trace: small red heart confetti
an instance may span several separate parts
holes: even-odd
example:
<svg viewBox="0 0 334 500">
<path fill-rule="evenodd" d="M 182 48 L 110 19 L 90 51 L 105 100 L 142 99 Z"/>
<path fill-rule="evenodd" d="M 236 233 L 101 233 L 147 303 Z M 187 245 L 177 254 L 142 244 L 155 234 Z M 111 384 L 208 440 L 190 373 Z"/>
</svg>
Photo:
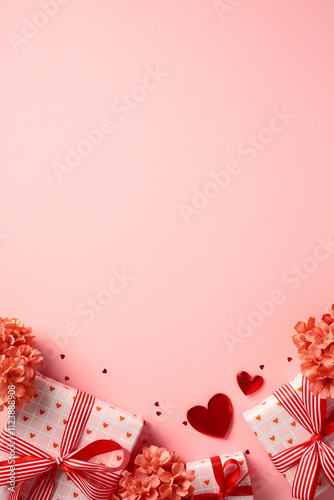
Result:
<svg viewBox="0 0 334 500">
<path fill-rule="evenodd" d="M 250 454 L 250 452 L 248 448 L 245 452 L 245 454 L 248 454 L 246 455 Z"/>
<path fill-rule="evenodd" d="M 159 407 L 159 402 L 155 402 L 154 405 L 158 407 Z"/>
<path fill-rule="evenodd" d="M 65 381 L 67 381 L 71 379 L 67 376 L 65 376 Z"/>
<path fill-rule="evenodd" d="M 260 365 L 259 367 L 262 371 L 264 369 L 264 365 Z"/>
<path fill-rule="evenodd" d="M 181 422 L 183 423 L 183 425 L 187 426 L 188 422 L 186 421 Z"/>
<path fill-rule="evenodd" d="M 240 371 L 237 375 L 237 381 L 239 386 L 242 391 L 246 396 L 254 393 L 260 389 L 263 384 L 264 380 L 261 376 L 257 375 L 253 376 L 251 376 L 245 371 Z"/>
<path fill-rule="evenodd" d="M 26 421 L 28 420 L 28 417 L 27 416 L 23 416 L 23 420 Z"/>
<path fill-rule="evenodd" d="M 292 360 L 291 356 L 290 358 L 289 356 L 287 359 L 288 362 L 291 362 Z"/>
<path fill-rule="evenodd" d="M 160 410 L 159 412 L 158 410 L 156 413 L 157 416 L 160 416 L 161 414 Z"/>
<path fill-rule="evenodd" d="M 45 410 L 40 409 L 40 413 L 42 416 L 45 412 Z"/>
<path fill-rule="evenodd" d="M 60 358 L 63 359 L 65 358 L 65 355 L 64 354 L 60 354 Z"/>
<path fill-rule="evenodd" d="M 215 395 L 209 400 L 207 408 L 203 406 L 196 406 L 187 411 L 187 417 L 188 421 L 193 428 L 204 434 L 216 437 L 225 437 L 231 425 L 233 412 L 231 401 L 225 394 L 220 393 Z"/>
<path fill-rule="evenodd" d="M 106 374 L 107 372 L 106 368 L 105 370 L 104 368 L 102 371 L 103 374 Z"/>
</svg>

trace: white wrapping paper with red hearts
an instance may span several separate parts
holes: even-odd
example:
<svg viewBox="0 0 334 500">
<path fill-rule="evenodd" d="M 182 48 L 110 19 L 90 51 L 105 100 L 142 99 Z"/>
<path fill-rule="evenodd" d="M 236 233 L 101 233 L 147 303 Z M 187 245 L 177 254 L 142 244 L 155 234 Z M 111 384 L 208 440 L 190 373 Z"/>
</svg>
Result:
<svg viewBox="0 0 334 500">
<path fill-rule="evenodd" d="M 31 402 L 24 405 L 22 410 L 16 412 L 16 422 L 15 435 L 32 444 L 55 458 L 59 455 L 60 444 L 65 427 L 77 390 L 37 373 L 36 381 L 37 396 Z M 138 438 L 143 426 L 143 421 L 141 417 L 115 407 L 95 398 L 94 407 L 78 442 L 76 448 L 80 448 L 99 439 L 112 439 L 116 441 L 124 448 L 131 452 Z M 86 496 L 70 481 L 62 470 L 57 467 L 56 476 L 56 483 L 51 498 L 55 500 L 67 500 L 71 499 L 86 500 Z M 102 463 L 107 466 L 114 466 L 120 463 L 122 453 L 113 452 L 92 458 L 92 462 Z M 20 500 L 28 500 L 31 482 L 27 481 L 20 493 Z M 8 485 L 0 487 L 0 500 L 6 500 L 9 494 Z M 0 462 L 9 458 L 7 453 L 0 451 Z M 121 470 L 115 474 L 121 474 Z"/>
<path fill-rule="evenodd" d="M 192 462 L 188 462 L 186 466 L 187 470 L 193 470 L 195 474 L 195 480 L 190 484 L 195 488 L 194 495 L 211 494 L 209 493 L 219 494 L 219 487 L 215 478 L 210 458 L 208 458 Z M 232 459 L 238 461 L 240 468 L 240 479 L 248 473 L 248 468 L 246 458 L 242 452 L 238 452 L 231 454 L 221 455 L 220 459 L 223 465 L 227 460 Z M 253 494 L 244 496 L 228 496 L 223 500 L 254 500 Z M 243 480 L 242 485 L 251 486 L 251 476 L 249 475 Z"/>
<path fill-rule="evenodd" d="M 261 403 L 252 409 L 243 413 L 244 417 L 250 426 L 254 433 L 264 446 L 270 457 L 293 445 L 299 444 L 310 438 L 311 435 L 299 423 L 294 420 L 278 401 L 274 395 L 270 395 Z M 316 497 L 331 487 L 331 485 L 323 471 L 321 471 L 315 495 Z M 298 395 L 301 395 L 302 375 L 301 373 L 290 383 L 296 391 Z M 293 482 L 295 473 L 297 466 L 293 466 L 287 472 L 283 474 L 291 486 Z M 327 420 L 334 415 L 334 400 L 328 398 L 327 403 Z M 325 443 L 334 449 L 334 434 L 324 438 Z"/>
</svg>

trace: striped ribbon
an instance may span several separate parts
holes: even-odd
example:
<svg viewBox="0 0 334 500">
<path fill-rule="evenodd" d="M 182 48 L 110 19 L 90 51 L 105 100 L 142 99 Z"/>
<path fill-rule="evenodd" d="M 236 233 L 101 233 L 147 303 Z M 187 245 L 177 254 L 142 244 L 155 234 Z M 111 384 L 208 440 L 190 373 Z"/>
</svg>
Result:
<svg viewBox="0 0 334 500">
<path fill-rule="evenodd" d="M 253 494 L 251 485 L 240 485 L 244 480 L 253 470 L 249 470 L 240 480 L 240 466 L 237 460 L 233 459 L 226 460 L 223 465 L 219 456 L 215 456 L 210 459 L 216 481 L 219 487 L 219 493 L 207 493 L 195 495 L 195 500 L 221 500 L 229 496 L 250 496 Z M 234 471 L 229 471 L 225 470 L 231 465 L 235 466 Z"/>
<path fill-rule="evenodd" d="M 274 395 L 287 412 L 303 427 L 311 434 L 310 438 L 302 443 L 291 447 L 271 457 L 273 463 L 279 472 L 284 473 L 294 465 L 298 464 L 292 487 L 292 493 L 293 497 L 301 500 L 313 500 L 314 498 L 319 478 L 320 471 L 323 470 L 333 487 L 334 485 L 334 451 L 324 442 L 324 438 L 334 432 L 334 421 L 325 422 L 326 418 L 326 400 L 312 394 L 309 389 L 309 381 L 303 376 L 302 387 L 302 398 L 300 398 L 292 386 L 288 383 L 275 392 Z"/>
<path fill-rule="evenodd" d="M 82 448 L 75 450 L 76 444 L 87 422 L 92 410 L 95 398 L 79 390 L 75 397 L 60 445 L 60 457 L 54 458 L 35 446 L 17 437 L 10 434 L 4 429 L 0 435 L 0 450 L 9 452 L 11 442 L 15 444 L 15 453 L 18 458 L 15 459 L 15 489 L 10 492 L 7 500 L 19 500 L 19 494 L 25 481 L 35 478 L 33 489 L 29 496 L 29 500 L 50 500 L 55 484 L 55 478 L 57 467 L 61 468 L 75 485 L 89 500 L 109 500 L 118 485 L 119 476 L 116 472 L 125 468 L 129 460 L 129 452 L 116 442 L 108 439 L 103 439 L 93 442 Z M 117 450 L 123 451 L 123 460 L 118 467 L 110 467 L 87 461 L 95 456 Z M 12 467 L 7 460 L 0 462 L 0 485 L 10 485 L 10 478 L 13 474 Z"/>
</svg>

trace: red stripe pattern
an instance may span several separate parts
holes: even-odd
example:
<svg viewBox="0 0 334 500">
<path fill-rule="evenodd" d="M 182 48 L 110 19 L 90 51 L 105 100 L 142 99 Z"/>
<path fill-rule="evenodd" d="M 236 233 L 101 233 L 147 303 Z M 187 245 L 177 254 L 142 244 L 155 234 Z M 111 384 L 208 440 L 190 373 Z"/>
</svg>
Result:
<svg viewBox="0 0 334 500">
<path fill-rule="evenodd" d="M 108 439 L 103 439 L 93 442 L 78 450 L 75 447 L 91 413 L 94 403 L 94 397 L 79 390 L 75 397 L 62 439 L 60 447 L 60 456 L 55 459 L 43 451 L 19 438 L 10 434 L 4 429 L 0 435 L 0 450 L 9 452 L 10 444 L 15 443 L 16 458 L 15 463 L 15 491 L 10 492 L 7 500 L 19 500 L 19 495 L 25 481 L 30 479 L 35 478 L 33 490 L 29 495 L 29 500 L 50 500 L 55 484 L 56 467 L 60 467 L 83 494 L 90 500 L 109 500 L 113 492 L 117 489 L 119 477 L 116 472 L 125 468 L 129 460 L 129 452 L 116 442 Z M 117 450 L 123 451 L 123 460 L 118 467 L 108 467 L 87 461 L 98 455 Z M 10 465 L 7 460 L 0 462 L 0 485 L 9 485 L 12 472 Z"/>
<path fill-rule="evenodd" d="M 299 397 L 297 393 L 290 384 L 286 384 L 276 391 L 274 395 L 287 412 L 303 427 L 311 434 L 310 439 L 300 444 L 291 447 L 271 457 L 273 463 L 279 472 L 284 473 L 294 465 L 298 464 L 293 484 L 292 491 L 293 497 L 302 500 L 313 500 L 315 496 L 319 475 L 322 468 L 333 487 L 334 485 L 334 452 L 330 447 L 326 445 L 323 439 L 334 432 L 334 421 L 325 423 L 326 415 L 326 400 L 312 394 L 309 389 L 309 381 L 303 376 L 302 387 L 302 398 Z"/>
</svg>

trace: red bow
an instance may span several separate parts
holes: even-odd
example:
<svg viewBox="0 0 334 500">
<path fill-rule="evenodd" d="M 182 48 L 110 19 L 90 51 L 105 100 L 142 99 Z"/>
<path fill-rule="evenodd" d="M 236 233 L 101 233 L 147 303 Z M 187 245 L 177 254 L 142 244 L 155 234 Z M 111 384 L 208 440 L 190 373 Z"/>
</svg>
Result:
<svg viewBox="0 0 334 500">
<path fill-rule="evenodd" d="M 29 496 L 29 500 L 49 500 L 55 485 L 55 478 L 57 467 L 61 468 L 77 487 L 91 500 L 109 500 L 118 485 L 119 476 L 115 473 L 127 465 L 129 458 L 129 452 L 121 447 L 118 443 L 107 439 L 97 440 L 78 450 L 73 450 L 90 416 L 94 403 L 94 397 L 78 390 L 67 422 L 60 446 L 60 456 L 55 459 L 43 451 L 19 438 L 11 435 L 4 429 L 0 435 L 0 450 L 8 452 L 11 443 L 15 443 L 15 455 L 20 457 L 15 460 L 15 489 L 8 495 L 8 500 L 18 500 L 21 489 L 25 481 L 32 478 L 39 478 Z M 87 461 L 98 455 L 111 452 L 116 450 L 123 450 L 123 461 L 118 467 L 108 467 Z M 0 462 L 0 485 L 9 485 L 12 466 L 7 460 Z"/>
<path fill-rule="evenodd" d="M 298 463 L 297 470 L 293 482 L 292 493 L 293 497 L 302 500 L 313 500 L 317 486 L 319 475 L 322 468 L 333 487 L 334 485 L 334 451 L 325 443 L 323 439 L 334 432 L 334 422 L 332 421 L 325 423 L 326 415 L 326 400 L 312 394 L 309 389 L 309 381 L 303 376 L 302 389 L 302 400 L 293 388 L 289 383 L 283 386 L 274 393 L 275 396 L 287 412 L 303 427 L 312 435 L 307 441 L 291 447 L 270 458 L 279 472 L 284 473 L 294 465 Z"/>
<path fill-rule="evenodd" d="M 196 500 L 220 500 L 225 498 L 228 496 L 250 496 L 253 494 L 251 485 L 247 485 L 239 486 L 242 481 L 253 471 L 253 469 L 249 471 L 239 480 L 240 474 L 240 466 L 237 460 L 231 459 L 227 460 L 223 465 L 219 456 L 210 458 L 215 478 L 220 490 L 219 493 L 208 493 L 197 495 L 195 495 Z M 231 465 L 237 466 L 234 470 L 229 472 L 224 470 Z"/>
</svg>

